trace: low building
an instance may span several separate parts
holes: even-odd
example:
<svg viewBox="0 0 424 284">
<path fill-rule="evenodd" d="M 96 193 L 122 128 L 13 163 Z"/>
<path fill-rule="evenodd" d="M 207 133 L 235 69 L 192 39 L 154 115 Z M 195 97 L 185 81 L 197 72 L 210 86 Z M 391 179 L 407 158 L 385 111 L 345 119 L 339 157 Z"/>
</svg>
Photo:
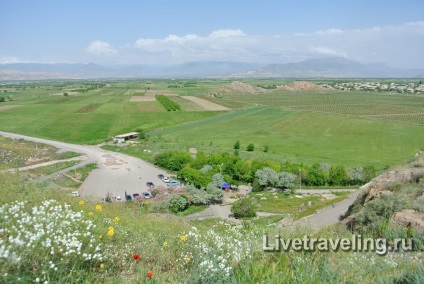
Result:
<svg viewBox="0 0 424 284">
<path fill-rule="evenodd" d="M 138 138 L 139 134 L 138 132 L 129 132 L 131 133 L 121 134 L 113 137 L 113 142 L 116 143 L 124 143 L 124 142 L 129 140 Z"/>
</svg>

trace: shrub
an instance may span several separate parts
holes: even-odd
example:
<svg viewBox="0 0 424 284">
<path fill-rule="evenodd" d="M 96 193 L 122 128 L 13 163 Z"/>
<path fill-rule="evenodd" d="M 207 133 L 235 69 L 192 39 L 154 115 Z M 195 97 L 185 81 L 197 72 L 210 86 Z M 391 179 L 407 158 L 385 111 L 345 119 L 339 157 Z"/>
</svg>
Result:
<svg viewBox="0 0 424 284">
<path fill-rule="evenodd" d="M 236 142 L 234 145 L 233 149 L 238 150 L 240 149 L 240 143 L 241 142 L 237 141 Z"/>
<path fill-rule="evenodd" d="M 224 195 L 223 190 L 217 187 L 216 186 L 215 184 L 211 182 L 211 183 L 208 184 L 206 188 L 206 191 L 209 196 L 209 200 L 212 202 L 222 202 L 222 200 Z"/>
<path fill-rule="evenodd" d="M 164 200 L 162 201 L 157 201 L 152 204 L 149 208 L 149 212 L 152 213 L 169 213 L 169 202 L 168 200 Z"/>
<path fill-rule="evenodd" d="M 249 151 L 254 151 L 254 147 L 255 148 L 253 144 L 249 144 L 248 146 L 247 144 L 246 150 Z"/>
<path fill-rule="evenodd" d="M 260 185 L 259 181 L 256 179 L 255 179 L 252 184 L 252 191 L 254 192 L 258 192 L 263 191 L 265 187 Z"/>
<path fill-rule="evenodd" d="M 233 215 L 237 218 L 254 217 L 256 216 L 256 212 L 254 209 L 250 199 L 248 198 L 243 198 L 243 199 L 234 203 L 231 209 L 231 212 L 235 214 Z"/>
<path fill-rule="evenodd" d="M 173 195 L 169 200 L 169 206 L 172 211 L 176 213 L 177 212 L 185 210 L 188 206 L 189 205 L 188 200 L 186 196 L 182 194 L 183 195 Z"/>
</svg>

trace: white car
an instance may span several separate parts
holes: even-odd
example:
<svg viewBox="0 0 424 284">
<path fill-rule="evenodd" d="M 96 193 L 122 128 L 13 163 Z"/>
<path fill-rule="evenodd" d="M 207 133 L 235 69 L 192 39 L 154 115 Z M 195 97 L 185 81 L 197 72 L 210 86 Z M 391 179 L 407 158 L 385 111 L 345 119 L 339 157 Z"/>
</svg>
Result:
<svg viewBox="0 0 424 284">
<path fill-rule="evenodd" d="M 162 179 L 163 182 L 169 182 L 169 177 L 164 176 Z"/>
<path fill-rule="evenodd" d="M 116 196 L 116 200 L 118 201 L 122 200 L 121 196 L 117 195 L 119 196 Z"/>
</svg>

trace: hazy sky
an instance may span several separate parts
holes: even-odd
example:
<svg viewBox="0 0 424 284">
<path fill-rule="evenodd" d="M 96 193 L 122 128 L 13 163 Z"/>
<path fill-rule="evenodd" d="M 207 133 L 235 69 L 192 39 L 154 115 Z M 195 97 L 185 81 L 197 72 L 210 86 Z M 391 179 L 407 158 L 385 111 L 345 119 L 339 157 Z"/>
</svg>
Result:
<svg viewBox="0 0 424 284">
<path fill-rule="evenodd" d="M 76 62 L 110 64 L 156 64 L 163 65 L 194 61 L 228 60 L 261 63 L 279 63 L 296 62 L 310 58 L 340 56 L 366 63 L 385 63 L 393 67 L 410 68 L 424 68 L 424 0 L 384 1 L 377 0 L 327 1 L 228 0 L 224 1 L 188 0 L 173 1 L 157 0 L 121 1 L 103 0 L 0 0 L 0 63 L 21 62 Z"/>
</svg>

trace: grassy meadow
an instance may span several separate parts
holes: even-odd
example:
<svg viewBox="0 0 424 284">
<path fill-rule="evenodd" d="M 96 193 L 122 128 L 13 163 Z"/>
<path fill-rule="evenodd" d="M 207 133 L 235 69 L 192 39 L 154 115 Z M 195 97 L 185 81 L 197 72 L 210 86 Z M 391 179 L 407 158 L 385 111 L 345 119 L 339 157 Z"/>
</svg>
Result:
<svg viewBox="0 0 424 284">
<path fill-rule="evenodd" d="M 188 221 L 183 215 L 149 213 L 147 202 L 130 202 L 102 203 L 70 196 L 70 191 L 75 190 L 96 165 L 92 164 L 73 172 L 72 180 L 66 177 L 43 183 L 29 182 L 27 173 L 10 173 L 2 170 L 25 165 L 24 160 L 34 156 L 41 159 L 62 159 L 75 156 L 71 151 L 57 156 L 53 147 L 22 141 L 16 143 L 0 136 L 0 283 L 394 283 L 423 283 L 422 252 L 389 253 L 382 256 L 374 252 L 331 250 L 297 250 L 265 252 L 263 248 L 263 236 L 281 236 L 285 239 L 310 237 L 331 239 L 352 238 L 352 233 L 342 226 L 324 228 L 318 232 L 305 227 L 277 227 L 272 224 L 288 214 L 296 219 L 344 198 L 346 193 L 339 193 L 334 200 L 323 200 L 313 196 L 302 199 L 283 193 L 262 192 L 249 195 L 256 209 L 278 215 L 257 219 L 245 219 L 238 225 L 215 219 Z M 10 83 L 0 96 L 8 98 L 0 106 L 0 130 L 75 143 L 92 144 L 103 142 L 115 135 L 139 129 L 147 130 L 148 139 L 123 146 L 107 146 L 109 150 L 121 151 L 151 161 L 154 155 L 167 150 L 188 150 L 191 146 L 207 153 L 233 152 L 234 142 L 241 141 L 241 157 L 309 163 L 326 163 L 349 166 L 373 165 L 380 170 L 408 159 L 424 146 L 423 97 L 408 94 L 365 92 L 323 92 L 271 90 L 265 93 L 255 94 L 227 88 L 231 81 L 205 80 L 130 80 L 120 81 Z M 130 97 L 156 94 L 177 94 L 173 101 L 181 104 L 181 111 L 168 111 L 157 101 L 130 102 Z M 180 96 L 195 95 L 230 108 L 230 111 L 203 111 Z M 287 80 L 244 80 L 251 85 L 287 84 Z M 407 236 L 405 228 L 392 228 L 387 221 L 385 228 L 392 236 Z M 45 174 L 69 165 L 64 163 L 37 170 Z M 298 207 L 310 200 L 313 206 L 299 213 Z M 256 149 L 252 153 L 245 150 L 251 142 Z M 9 105 L 19 105 L 15 108 L 1 109 Z M 199 208 L 190 208 L 192 214 Z"/>
<path fill-rule="evenodd" d="M 298 227 L 278 228 L 268 225 L 267 220 L 245 221 L 242 226 L 235 226 L 216 219 L 188 222 L 182 217 L 166 214 L 148 214 L 143 204 L 131 202 L 119 203 L 98 203 L 70 196 L 63 191 L 45 184 L 24 183 L 21 175 L 0 173 L 1 212 L 0 225 L 0 282 L 6 283 L 246 283 L 422 283 L 423 268 L 420 264 L 421 253 L 390 253 L 382 257 L 375 252 L 313 251 L 301 251 L 295 250 L 268 252 L 263 251 L 263 234 L 270 238 L 269 245 L 274 245 L 273 236 L 280 235 L 283 239 L 308 237 L 315 238 L 352 238 L 352 234 L 342 227 L 328 228 L 315 233 L 312 229 Z"/>
<path fill-rule="evenodd" d="M 162 149 L 186 149 L 193 147 L 206 152 L 230 151 L 238 139 L 242 146 L 240 153 L 244 157 L 270 159 L 309 163 L 322 162 L 352 166 L 372 164 L 380 170 L 404 160 L 424 147 L 424 99 L 419 95 L 387 92 L 333 91 L 301 91 L 269 90 L 265 93 L 255 94 L 229 88 L 231 81 L 207 80 L 131 80 L 133 81 L 30 83 L 12 84 L 4 95 L 11 98 L 1 105 L 20 105 L 15 108 L 0 110 L 1 130 L 74 143 L 93 144 L 104 142 L 113 136 L 140 128 L 148 131 L 154 143 L 147 144 L 158 151 Z M 168 112 L 158 101 L 129 102 L 132 96 L 146 96 L 155 94 L 177 94 L 170 98 L 181 105 L 181 111 Z M 194 95 L 231 108 L 231 111 L 207 111 L 179 96 Z M 252 86 L 261 86 L 287 84 L 288 80 L 245 80 Z M 255 152 L 243 151 L 250 142 L 255 145 Z M 270 151 L 263 152 L 266 145 Z"/>
</svg>

